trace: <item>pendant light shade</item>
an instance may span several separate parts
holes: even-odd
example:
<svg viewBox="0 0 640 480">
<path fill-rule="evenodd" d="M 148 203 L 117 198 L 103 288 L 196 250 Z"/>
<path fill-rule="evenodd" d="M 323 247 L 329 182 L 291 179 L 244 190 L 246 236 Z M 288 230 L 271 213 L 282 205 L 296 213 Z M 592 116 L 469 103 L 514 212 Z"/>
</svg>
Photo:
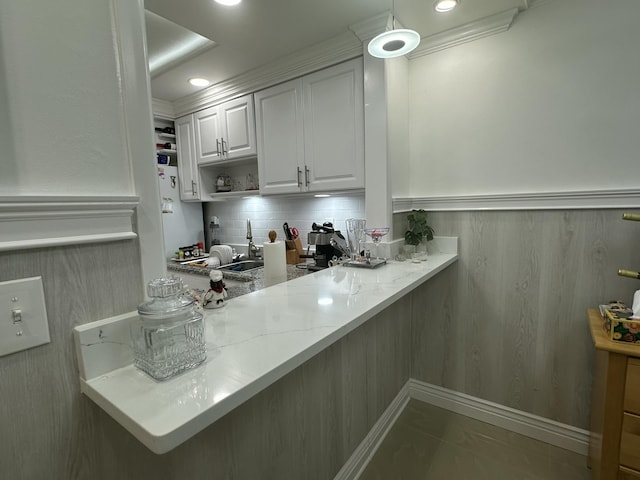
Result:
<svg viewBox="0 0 640 480">
<path fill-rule="evenodd" d="M 420 44 L 420 36 L 416 31 L 408 29 L 395 29 L 395 0 L 392 0 L 392 30 L 384 32 L 378 35 L 371 40 L 368 45 L 368 51 L 370 55 L 379 58 L 391 58 L 404 55 L 415 49 Z"/>
<path fill-rule="evenodd" d="M 373 56 L 379 58 L 390 58 L 404 55 L 415 49 L 420 44 L 420 37 L 418 33 L 412 30 L 406 29 L 395 29 L 378 34 L 368 45 L 368 52 Z"/>
</svg>

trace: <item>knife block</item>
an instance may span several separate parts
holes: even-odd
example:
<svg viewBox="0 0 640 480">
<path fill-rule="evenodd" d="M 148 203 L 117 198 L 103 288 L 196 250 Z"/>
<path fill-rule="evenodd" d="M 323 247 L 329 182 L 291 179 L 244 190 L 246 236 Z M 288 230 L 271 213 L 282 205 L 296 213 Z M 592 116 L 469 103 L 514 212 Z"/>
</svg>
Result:
<svg viewBox="0 0 640 480">
<path fill-rule="evenodd" d="M 295 265 L 296 264 L 301 263 L 300 254 L 302 254 L 303 250 L 300 238 L 299 237 L 292 240 L 285 240 L 286 248 L 286 263 Z"/>
</svg>

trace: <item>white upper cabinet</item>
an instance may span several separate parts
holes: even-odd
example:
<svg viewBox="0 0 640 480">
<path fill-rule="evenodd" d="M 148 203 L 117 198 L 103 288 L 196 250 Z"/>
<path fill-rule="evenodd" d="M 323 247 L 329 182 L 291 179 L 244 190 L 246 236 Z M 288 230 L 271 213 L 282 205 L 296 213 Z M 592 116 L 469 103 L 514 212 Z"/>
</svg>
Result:
<svg viewBox="0 0 640 480">
<path fill-rule="evenodd" d="M 268 194 L 364 188 L 364 133 L 363 74 L 362 59 L 355 59 L 273 87 L 255 94 L 258 154 L 261 194 Z"/>
<path fill-rule="evenodd" d="M 364 118 L 363 95 L 363 68 L 361 59 L 356 59 L 303 77 L 304 109 L 304 127 L 305 183 L 309 191 L 334 190 L 364 188 Z"/>
<path fill-rule="evenodd" d="M 177 147 L 178 165 L 178 172 L 180 191 L 180 198 L 184 201 L 196 201 L 201 199 L 200 177 L 199 175 L 198 164 L 195 153 L 195 133 L 194 114 L 178 118 L 175 122 L 175 127 Z"/>
<path fill-rule="evenodd" d="M 223 147 L 223 154 L 225 158 L 229 159 L 253 156 L 257 154 L 256 142 L 255 117 L 253 95 L 248 95 L 225 103 L 219 106 L 222 121 L 223 137 L 222 135 Z"/>
<path fill-rule="evenodd" d="M 222 159 L 222 149 L 221 145 L 222 131 L 220 124 L 220 114 L 217 106 L 205 109 L 194 114 L 194 120 L 195 150 L 197 163 L 204 163 Z"/>
<path fill-rule="evenodd" d="M 195 143 L 197 160 L 199 164 L 205 164 L 221 160 L 229 160 L 256 155 L 255 126 L 253 99 L 253 95 L 247 95 L 216 106 L 194 113 L 195 129 Z"/>
<path fill-rule="evenodd" d="M 304 171 L 304 148 L 302 94 L 302 79 L 296 79 L 273 87 L 255 94 L 259 175 L 260 181 L 260 190 L 262 194 L 270 194 L 298 192 L 303 185 Z"/>
</svg>

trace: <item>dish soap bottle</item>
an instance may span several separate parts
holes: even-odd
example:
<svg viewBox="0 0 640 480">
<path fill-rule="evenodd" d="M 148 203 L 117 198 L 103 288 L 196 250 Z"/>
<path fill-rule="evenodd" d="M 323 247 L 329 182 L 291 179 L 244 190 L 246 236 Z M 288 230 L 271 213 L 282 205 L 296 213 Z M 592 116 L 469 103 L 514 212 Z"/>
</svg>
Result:
<svg viewBox="0 0 640 480">
<path fill-rule="evenodd" d="M 147 292 L 151 300 L 142 304 L 138 308 L 139 318 L 131 324 L 131 334 L 135 366 L 157 380 L 164 380 L 202 363 L 206 358 L 205 336 L 203 315 L 195 309 L 194 299 L 182 294 L 183 290 L 182 280 L 176 277 L 153 279 L 147 286 Z"/>
</svg>

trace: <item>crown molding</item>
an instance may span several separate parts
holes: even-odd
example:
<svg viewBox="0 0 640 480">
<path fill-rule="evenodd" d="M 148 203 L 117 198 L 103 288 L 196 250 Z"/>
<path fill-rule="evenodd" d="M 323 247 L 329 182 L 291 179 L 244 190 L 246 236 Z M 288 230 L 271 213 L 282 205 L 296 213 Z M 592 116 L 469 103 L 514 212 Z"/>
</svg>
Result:
<svg viewBox="0 0 640 480">
<path fill-rule="evenodd" d="M 503 32 L 508 30 L 519 12 L 519 8 L 514 8 L 489 16 L 483 18 L 443 32 L 422 38 L 419 46 L 413 51 L 407 55 L 410 60 L 465 43 L 473 41 L 488 36 Z"/>
<path fill-rule="evenodd" d="M 136 238 L 133 226 L 133 216 L 140 199 L 134 196 L 118 197 L 72 197 L 50 196 L 16 196 L 14 197 L 0 197 L 0 229 L 3 233 L 0 243 L 0 251 L 9 251 L 65 245 L 102 242 Z"/>
<path fill-rule="evenodd" d="M 172 104 L 176 118 L 233 99 L 312 72 L 363 55 L 363 44 L 352 32 L 348 31 L 331 39 L 293 53 L 278 60 L 267 64 L 195 93 L 176 100 Z"/>
<path fill-rule="evenodd" d="M 386 12 L 376 16 L 359 22 L 349 26 L 349 28 L 363 43 L 368 44 L 369 41 L 377 35 L 392 28 L 392 17 L 390 12 Z"/>
<path fill-rule="evenodd" d="M 486 210 L 546 210 L 569 209 L 604 209 L 627 208 L 640 208 L 640 190 L 624 189 L 626 190 L 603 190 L 558 192 L 481 195 L 429 197 L 401 197 L 393 198 L 392 203 L 393 213 L 407 212 L 416 209 L 422 209 L 430 211 L 463 211 Z"/>
<path fill-rule="evenodd" d="M 170 120 L 174 120 L 176 117 L 172 102 L 164 100 L 153 98 L 152 101 L 152 111 L 154 117 L 159 118 Z"/>
</svg>

